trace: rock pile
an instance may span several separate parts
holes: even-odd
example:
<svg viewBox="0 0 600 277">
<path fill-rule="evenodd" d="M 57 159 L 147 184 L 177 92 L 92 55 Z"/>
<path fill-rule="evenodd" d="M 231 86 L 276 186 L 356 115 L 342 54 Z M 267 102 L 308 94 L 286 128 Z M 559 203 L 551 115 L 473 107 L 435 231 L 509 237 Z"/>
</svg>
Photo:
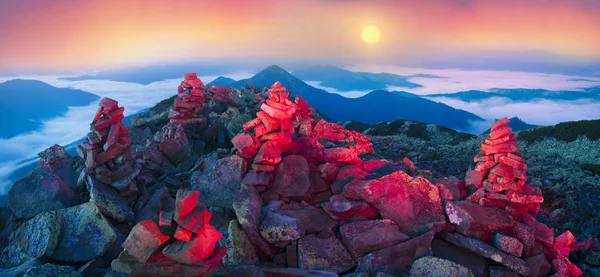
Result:
<svg viewBox="0 0 600 277">
<path fill-rule="evenodd" d="M 363 162 L 359 154 L 373 152 L 370 140 L 362 134 L 343 129 L 340 125 L 321 120 L 316 123 L 312 117 L 314 112 L 302 98 L 296 98 L 294 102 L 288 100 L 289 93 L 278 82 L 269 89 L 269 98 L 262 106 L 257 118 L 244 125 L 245 130 L 254 129 L 254 134 L 240 133 L 232 141 L 240 158 L 254 165 L 242 178 L 242 188 L 236 196 L 233 205 L 238 220 L 229 225 L 228 248 L 225 265 L 230 268 L 246 264 L 255 264 L 260 260 L 307 270 L 325 270 L 337 273 L 346 273 L 356 268 L 357 272 L 398 274 L 407 273 L 413 260 L 427 253 L 435 231 L 442 230 L 446 223 L 437 186 L 422 178 L 414 178 L 401 171 L 386 175 L 397 170 L 396 166 L 386 161 L 376 160 Z M 411 253 L 392 263 L 383 262 L 398 257 L 398 253 Z"/>
<path fill-rule="evenodd" d="M 204 85 L 200 79 L 198 79 L 196 73 L 186 73 L 184 76 L 185 80 L 181 82 L 180 86 L 178 88 L 178 94 L 174 101 L 172 109 L 169 114 L 170 121 L 177 125 L 183 125 L 191 123 L 197 123 L 202 122 L 206 119 L 198 117 L 198 113 L 205 107 L 205 102 Z"/>
<path fill-rule="evenodd" d="M 523 215 L 527 214 L 534 217 L 539 213 L 540 205 L 544 200 L 540 189 L 527 185 L 527 166 L 524 159 L 518 152 L 518 144 L 516 136 L 512 134 L 512 129 L 508 127 L 509 119 L 504 118 L 497 121 L 492 125 L 489 137 L 482 142 L 481 151 L 474 157 L 475 168 L 466 173 L 466 183 L 478 190 L 470 196 L 469 200 L 487 207 L 492 206 L 507 210 L 514 219 L 523 222 Z"/>
<path fill-rule="evenodd" d="M 233 107 L 237 107 L 241 106 L 238 104 L 242 101 L 239 98 L 233 91 L 230 87 L 225 87 L 213 86 L 207 91 L 213 100 L 218 102 L 227 104 Z"/>
<path fill-rule="evenodd" d="M 125 273 L 131 276 L 210 276 L 219 268 L 220 262 L 226 252 L 225 248 L 216 245 L 223 235 L 210 224 L 212 214 L 203 206 L 198 205 L 199 191 L 178 190 L 175 201 L 164 204 L 158 220 L 148 219 L 140 222 L 132 229 L 123 245 L 124 249 L 117 259 L 113 261 L 111 266 L 113 270 Z"/>
<path fill-rule="evenodd" d="M 100 107 L 91 125 L 91 132 L 86 136 L 87 140 L 77 147 L 78 154 L 84 159 L 88 175 L 88 189 L 90 193 L 90 202 L 95 203 L 99 207 L 103 214 L 119 222 L 133 222 L 133 213 L 130 207 L 136 202 L 138 189 L 136 179 L 141 169 L 141 164 L 136 163 L 130 146 L 132 141 L 128 136 L 129 132 L 127 127 L 122 124 L 124 108 L 118 106 L 118 102 L 109 98 L 103 98 L 100 102 Z"/>
<path fill-rule="evenodd" d="M 301 114 L 300 101 L 293 103 L 270 96 L 264 111 L 279 115 L 275 121 L 263 114 L 248 124 L 246 129 L 256 128 L 255 135 L 240 133 L 233 141 L 239 157 L 255 164 L 245 175 L 233 205 L 238 219 L 230 225 L 225 266 L 231 268 L 242 265 L 258 264 L 260 260 L 305 270 L 327 270 L 334 276 L 355 271 L 354 277 L 381 274 L 424 276 L 543 276 L 553 271 L 557 276 L 579 276 L 582 272 L 567 260 L 570 252 L 586 247 L 567 232 L 554 239 L 553 230 L 534 219 L 542 199 L 538 190 L 526 184 L 526 165 L 518 153 L 517 141 L 506 128 L 506 119 L 495 123 L 490 137 L 482 146 L 482 152 L 476 157 L 477 169 L 467 175 L 467 183 L 455 178 L 441 178 L 434 184 L 424 177 L 413 177 L 401 170 L 384 170 L 391 165 L 385 161 L 374 160 L 363 162 L 357 155 L 370 150 L 369 139 L 323 120 L 314 125 L 309 117 Z M 292 128 L 283 133 L 280 127 L 294 108 Z M 330 142 L 351 141 L 356 143 L 348 147 L 336 147 Z M 278 100 L 278 111 L 271 111 L 273 99 Z M 473 174 L 481 174 L 478 184 L 473 183 Z M 281 87 L 276 84 L 272 92 L 282 92 Z M 268 269 L 256 267 L 268 275 Z"/>
<path fill-rule="evenodd" d="M 543 198 L 539 189 L 526 184 L 527 178 L 525 161 L 518 152 L 518 142 L 508 126 L 509 118 L 503 118 L 493 124 L 488 138 L 483 141 L 480 152 L 474 157 L 475 168 L 467 173 L 466 178 L 467 191 L 473 192 L 464 201 L 446 202 L 445 210 L 452 228 L 458 233 L 445 232 L 441 235 L 446 241 L 469 250 L 494 261 L 519 274 L 527 276 L 545 276 L 553 268 L 556 276 L 578 276 L 583 273 L 568 260 L 569 252 L 585 247 L 576 241 L 572 234 L 568 231 L 554 239 L 554 230 L 536 220 Z"/>
</svg>

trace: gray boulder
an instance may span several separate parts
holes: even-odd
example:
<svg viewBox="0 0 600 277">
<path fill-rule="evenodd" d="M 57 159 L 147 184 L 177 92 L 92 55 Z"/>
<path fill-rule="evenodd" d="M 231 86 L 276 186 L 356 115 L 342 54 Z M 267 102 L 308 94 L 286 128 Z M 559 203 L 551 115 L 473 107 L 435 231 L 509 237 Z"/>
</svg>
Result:
<svg viewBox="0 0 600 277">
<path fill-rule="evenodd" d="M 31 218 L 43 212 L 57 210 L 75 205 L 79 202 L 79 198 L 68 185 L 65 184 L 61 178 L 55 175 L 39 169 L 35 169 L 24 177 L 16 181 L 9 191 L 8 196 L 10 205 L 17 218 Z"/>
<path fill-rule="evenodd" d="M 101 213 L 95 204 L 89 202 L 79 205 L 61 210 L 61 231 L 56 249 L 52 255 L 52 259 L 60 261 L 71 262 L 84 262 L 103 255 L 116 239 L 116 234 L 110 224 Z"/>
</svg>

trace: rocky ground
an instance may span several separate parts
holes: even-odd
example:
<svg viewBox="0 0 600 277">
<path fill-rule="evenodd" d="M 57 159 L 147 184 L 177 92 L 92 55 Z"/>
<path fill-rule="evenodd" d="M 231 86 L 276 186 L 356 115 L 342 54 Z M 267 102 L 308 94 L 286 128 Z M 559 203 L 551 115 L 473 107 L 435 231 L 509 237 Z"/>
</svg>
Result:
<svg viewBox="0 0 600 277">
<path fill-rule="evenodd" d="M 321 120 L 304 100 L 291 98 L 283 87 L 273 86 L 270 91 L 249 87 L 238 89 L 207 87 L 187 73 L 177 95 L 160 103 L 147 112 L 133 117 L 130 129 L 121 124 L 122 106 L 104 99 L 85 142 L 78 148 L 79 157 L 72 157 L 56 144 L 41 153 L 38 167 L 16 183 L 9 193 L 9 204 L 0 208 L 0 276 L 419 276 L 600 276 L 600 246 L 593 237 L 600 231 L 600 217 L 596 216 L 600 177 L 595 168 L 600 162 L 600 140 L 586 133 L 572 140 L 545 134 L 534 138 L 508 135 L 499 123 L 489 136 L 472 136 L 443 127 L 408 121 L 398 121 L 367 125 L 356 122 L 330 123 Z M 473 175 L 481 175 L 481 182 L 473 181 Z"/>
</svg>

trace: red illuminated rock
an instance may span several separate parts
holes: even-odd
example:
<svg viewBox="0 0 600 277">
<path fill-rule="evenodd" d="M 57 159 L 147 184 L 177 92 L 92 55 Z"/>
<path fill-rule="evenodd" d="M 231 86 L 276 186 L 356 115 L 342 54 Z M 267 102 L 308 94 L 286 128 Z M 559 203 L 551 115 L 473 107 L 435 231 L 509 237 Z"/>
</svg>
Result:
<svg viewBox="0 0 600 277">
<path fill-rule="evenodd" d="M 146 220 L 139 223 L 132 229 L 123 246 L 125 250 L 130 255 L 138 261 L 142 263 L 146 262 L 153 252 L 170 239 L 169 237 L 161 233 L 157 224 L 151 220 Z"/>
<path fill-rule="evenodd" d="M 195 73 L 186 73 L 184 76 L 185 80 L 181 82 L 180 86 L 178 88 L 178 94 L 173 103 L 173 106 L 168 116 L 171 122 L 176 125 L 185 125 L 191 123 L 196 123 L 204 121 L 204 119 L 198 117 L 198 113 L 204 108 L 205 104 L 204 84 L 197 77 Z"/>
<path fill-rule="evenodd" d="M 198 264 L 205 260 L 214 254 L 215 246 L 217 242 L 222 238 L 222 234 L 212 226 L 208 225 L 200 230 L 195 238 L 188 242 L 178 240 L 166 246 L 162 252 L 165 256 L 178 262 L 186 264 Z"/>
<path fill-rule="evenodd" d="M 177 191 L 175 204 L 176 206 L 175 214 L 175 218 L 181 218 L 189 214 L 196 206 L 199 200 L 199 191 L 193 191 L 181 189 Z"/>
<path fill-rule="evenodd" d="M 182 241 L 188 242 L 191 240 L 192 236 L 192 232 L 180 226 L 178 226 L 174 235 L 172 236 L 175 238 Z"/>
<path fill-rule="evenodd" d="M 330 182 L 337 178 L 336 177 L 339 171 L 339 168 L 333 163 L 329 163 L 329 162 L 323 164 L 319 166 L 319 169 L 321 173 L 321 176 L 325 181 Z"/>
<path fill-rule="evenodd" d="M 301 156 L 295 155 L 291 155 L 284 158 L 277 168 L 273 182 L 273 190 L 282 197 L 285 197 L 291 199 L 297 199 L 302 198 L 311 192 L 311 185 L 309 177 L 309 167 L 307 161 Z"/>
<path fill-rule="evenodd" d="M 230 87 L 226 87 L 212 86 L 208 91 L 213 100 L 230 105 L 230 106 L 239 107 L 239 97 L 233 93 L 233 91 Z"/>
<path fill-rule="evenodd" d="M 483 207 L 470 201 L 462 201 L 458 202 L 447 202 L 445 208 L 446 213 L 450 223 L 455 224 L 458 231 L 466 235 L 469 235 L 480 231 L 491 232 L 499 230 L 504 230 L 511 229 L 514 223 L 513 221 L 504 210 L 488 207 Z"/>
<path fill-rule="evenodd" d="M 272 141 L 268 141 L 262 145 L 259 150 L 257 155 L 256 155 L 254 160 L 254 164 L 267 165 L 275 165 L 281 162 L 281 146 Z"/>
<path fill-rule="evenodd" d="M 257 153 L 260 146 L 260 143 L 257 138 L 251 135 L 245 133 L 241 133 L 232 138 L 232 142 L 235 147 L 239 152 L 242 158 L 247 159 L 252 159 Z"/>
<path fill-rule="evenodd" d="M 201 230 L 207 226 L 210 222 L 212 215 L 207 209 L 206 207 L 198 207 L 200 206 L 194 208 L 191 212 L 184 216 L 176 216 L 174 219 L 180 226 L 192 232 L 197 233 L 201 232 Z"/>
</svg>

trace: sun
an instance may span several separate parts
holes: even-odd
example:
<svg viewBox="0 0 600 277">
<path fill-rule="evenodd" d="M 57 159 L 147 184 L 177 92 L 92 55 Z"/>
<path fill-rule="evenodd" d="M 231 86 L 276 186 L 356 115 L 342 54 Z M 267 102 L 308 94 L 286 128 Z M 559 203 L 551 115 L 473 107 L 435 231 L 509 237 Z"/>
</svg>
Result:
<svg viewBox="0 0 600 277">
<path fill-rule="evenodd" d="M 362 38 L 365 43 L 370 44 L 375 44 L 379 42 L 381 35 L 381 33 L 377 26 L 370 25 L 363 28 L 362 33 Z"/>
</svg>

